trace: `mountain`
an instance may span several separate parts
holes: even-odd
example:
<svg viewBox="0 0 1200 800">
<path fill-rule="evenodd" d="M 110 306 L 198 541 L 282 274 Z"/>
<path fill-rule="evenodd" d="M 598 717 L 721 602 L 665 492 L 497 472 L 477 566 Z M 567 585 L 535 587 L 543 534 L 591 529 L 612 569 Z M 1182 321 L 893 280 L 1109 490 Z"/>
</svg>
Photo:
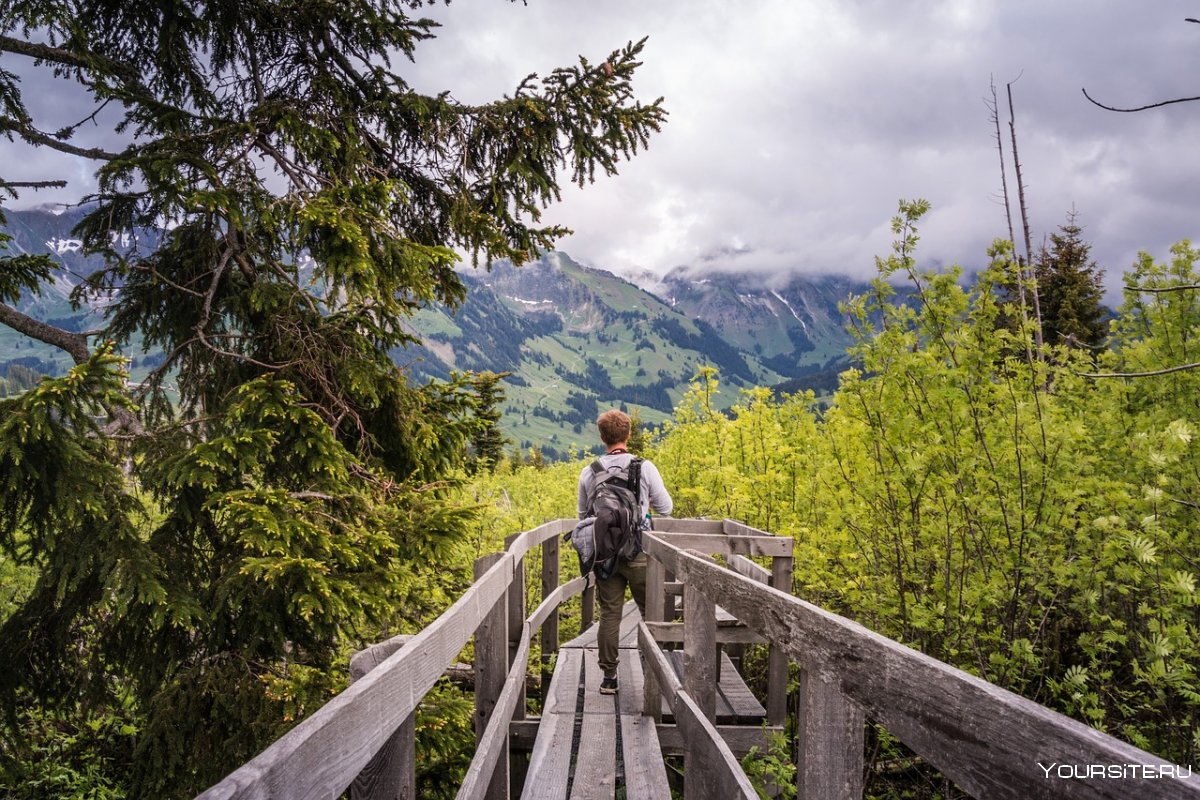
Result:
<svg viewBox="0 0 1200 800">
<path fill-rule="evenodd" d="M 416 313 L 410 326 L 422 344 L 394 350 L 391 356 L 418 380 L 448 377 L 453 370 L 507 372 L 503 427 L 516 446 L 540 445 L 550 456 L 593 446 L 592 421 L 607 406 L 637 407 L 644 421 L 659 422 L 668 416 L 701 366 L 717 367 L 723 389 L 715 401 L 720 408 L 735 403 L 741 388 L 759 385 L 801 388 L 810 380 L 825 385 L 842 367 L 848 337 L 836 303 L 868 287 L 839 277 L 797 278 L 776 287 L 744 276 L 705 275 L 679 269 L 658 281 L 654 294 L 606 271 L 581 265 L 562 252 L 551 252 L 518 268 L 502 260 L 485 270 L 465 269 L 460 273 L 468 290 L 461 308 L 427 307 Z M 72 309 L 68 296 L 79 281 L 101 266 L 98 256 L 84 256 L 72 230 L 85 212 L 75 209 L 62 214 L 46 210 L 6 211 L 11 250 L 50 254 L 58 264 L 54 287 L 41 298 L 22 298 L 22 311 L 67 326 L 94 326 L 102 320 L 101 308 Z M 70 367 L 65 354 L 0 327 L 0 378 L 11 360 L 53 374 Z M 114 245 L 125 248 L 157 246 L 157 232 L 114 233 Z M 135 380 L 163 355 L 138 353 L 133 374 Z"/>
</svg>

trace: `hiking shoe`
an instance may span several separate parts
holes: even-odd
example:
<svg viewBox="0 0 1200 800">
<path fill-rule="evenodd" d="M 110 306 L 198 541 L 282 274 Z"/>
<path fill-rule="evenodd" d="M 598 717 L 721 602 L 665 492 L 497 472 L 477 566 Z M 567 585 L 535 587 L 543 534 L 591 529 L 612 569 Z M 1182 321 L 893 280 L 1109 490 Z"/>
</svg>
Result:
<svg viewBox="0 0 1200 800">
<path fill-rule="evenodd" d="M 616 676 L 605 676 L 601 684 L 599 690 L 600 694 L 607 695 L 615 695 L 618 691 L 618 682 Z"/>
</svg>

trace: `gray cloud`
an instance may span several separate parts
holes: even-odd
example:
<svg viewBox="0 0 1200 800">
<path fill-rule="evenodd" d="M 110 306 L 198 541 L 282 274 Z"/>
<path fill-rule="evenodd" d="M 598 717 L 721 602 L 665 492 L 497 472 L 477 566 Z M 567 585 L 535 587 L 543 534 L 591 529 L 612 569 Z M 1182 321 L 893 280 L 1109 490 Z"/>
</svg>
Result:
<svg viewBox="0 0 1200 800">
<path fill-rule="evenodd" d="M 1198 235 L 1200 102 L 1131 115 L 1102 111 L 1084 100 L 1082 86 L 1103 102 L 1131 106 L 1200 92 L 1200 26 L 1183 22 L 1198 11 L 1193 0 L 1166 0 L 1150 5 L 1132 0 L 950 0 L 904 4 L 889 0 L 761 0 L 738 4 L 708 0 L 610 0 L 606 3 L 530 0 L 528 6 L 491 0 L 459 0 L 425 10 L 445 24 L 436 40 L 422 44 L 406 74 L 423 91 L 450 89 L 459 100 L 478 103 L 511 91 L 525 75 L 573 62 L 580 53 L 595 61 L 630 40 L 651 36 L 636 85 L 644 100 L 664 95 L 671 117 L 648 151 L 582 191 L 570 187 L 546 218 L 575 230 L 560 246 L 582 261 L 615 270 L 663 272 L 675 266 L 709 264 L 746 271 L 872 273 L 874 255 L 886 254 L 892 236 L 887 226 L 899 198 L 926 197 L 935 206 L 923 227 L 921 258 L 978 268 L 993 237 L 1007 235 L 993 131 L 984 102 L 993 74 L 1003 97 L 1004 82 L 1014 80 L 1018 132 L 1035 240 L 1056 229 L 1074 207 L 1112 286 L 1142 248 L 1164 258 L 1170 243 Z M 20 174 L 62 175 L 61 161 L 38 156 Z M 11 165 L 16 150 L 0 142 L 0 159 Z"/>
</svg>

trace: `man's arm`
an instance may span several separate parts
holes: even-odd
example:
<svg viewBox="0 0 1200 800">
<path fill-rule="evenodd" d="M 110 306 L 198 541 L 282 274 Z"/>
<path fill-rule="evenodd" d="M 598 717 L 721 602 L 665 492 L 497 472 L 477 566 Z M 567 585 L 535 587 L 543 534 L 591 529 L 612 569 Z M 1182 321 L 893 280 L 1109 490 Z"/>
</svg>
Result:
<svg viewBox="0 0 1200 800">
<path fill-rule="evenodd" d="M 642 471 L 643 480 L 645 481 L 649 491 L 649 505 L 654 512 L 661 515 L 669 515 L 673 508 L 673 501 L 658 470 L 652 462 L 644 461 Z"/>
<path fill-rule="evenodd" d="M 577 514 L 580 519 L 586 518 L 588 510 L 588 479 L 589 468 L 585 467 L 581 473 L 578 482 Z"/>
</svg>

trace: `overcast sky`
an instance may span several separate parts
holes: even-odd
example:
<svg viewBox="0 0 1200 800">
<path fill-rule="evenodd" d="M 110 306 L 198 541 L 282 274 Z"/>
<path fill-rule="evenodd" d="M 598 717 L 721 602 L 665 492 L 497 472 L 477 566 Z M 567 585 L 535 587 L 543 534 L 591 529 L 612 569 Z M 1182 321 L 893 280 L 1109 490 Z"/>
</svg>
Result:
<svg viewBox="0 0 1200 800">
<path fill-rule="evenodd" d="M 524 75 L 572 63 L 581 53 L 596 63 L 628 41 L 650 36 L 635 86 L 643 100 L 664 96 L 670 119 L 647 151 L 582 191 L 569 188 L 547 218 L 575 229 L 559 247 L 587 264 L 623 272 L 705 264 L 745 271 L 870 274 L 892 238 L 887 226 L 900 198 L 925 197 L 934 207 L 922 229 L 921 260 L 979 267 L 992 238 L 1007 235 L 993 126 L 984 103 L 993 75 L 1003 98 L 1004 83 L 1014 80 L 1017 128 L 1035 242 L 1062 223 L 1073 206 L 1112 287 L 1142 248 L 1163 259 L 1171 242 L 1200 235 L 1200 102 L 1119 115 L 1090 105 L 1079 90 L 1114 105 L 1131 106 L 1200 93 L 1200 25 L 1183 21 L 1200 15 L 1200 0 L 956 0 L 918 3 L 895 0 L 610 0 L 606 2 L 457 0 L 425 11 L 444 23 L 437 40 L 422 44 L 406 73 L 422 91 L 450 90 L 462 102 L 479 102 L 511 92 Z M 0 141 L 8 178 L 16 149 Z M 28 206 L 51 198 L 27 192 L 22 199 Z"/>
</svg>

